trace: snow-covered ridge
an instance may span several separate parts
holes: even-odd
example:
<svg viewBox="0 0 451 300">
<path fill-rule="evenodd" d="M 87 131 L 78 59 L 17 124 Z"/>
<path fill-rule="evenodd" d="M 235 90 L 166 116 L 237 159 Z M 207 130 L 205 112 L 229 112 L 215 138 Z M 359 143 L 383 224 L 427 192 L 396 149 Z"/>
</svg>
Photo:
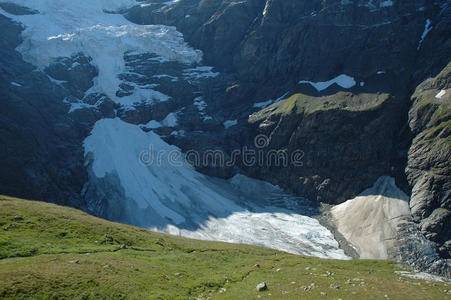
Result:
<svg viewBox="0 0 451 300">
<path fill-rule="evenodd" d="M 266 183 L 239 175 L 229 180 L 216 179 L 196 172 L 192 166 L 186 162 L 179 149 L 166 143 L 155 133 L 142 131 L 139 126 L 126 123 L 117 118 L 100 120 L 95 125 L 90 136 L 83 142 L 87 159 L 93 158 L 91 166 L 93 175 L 97 178 L 106 180 L 110 176 L 117 176 L 120 186 L 114 181 L 118 191 L 125 191 L 124 205 L 132 208 L 134 212 L 128 222 L 141 225 L 163 232 L 201 239 L 253 244 L 283 250 L 288 252 L 327 258 L 347 259 L 331 232 L 321 225 L 317 220 L 288 209 L 272 206 L 272 199 L 279 201 L 291 201 L 290 196 L 283 193 L 279 188 Z M 102 184 L 96 188 L 101 189 L 106 185 Z M 108 190 L 109 195 L 115 191 Z M 89 184 L 94 185 L 95 180 Z"/>
<path fill-rule="evenodd" d="M 112 12 L 139 4 L 134 0 L 79 0 L 75 1 L 67 0 L 10 0 L 9 2 L 28 7 L 40 12 L 39 14 L 18 16 L 9 14 L 0 9 L 0 13 L 5 15 L 25 25 L 23 36 L 24 40 L 17 50 L 23 54 L 24 59 L 42 69 L 46 67 L 57 57 L 68 57 L 81 52 L 93 59 L 92 63 L 97 67 L 98 71 L 94 86 L 88 93 L 105 93 L 113 100 L 122 104 L 129 105 L 136 99 L 121 99 L 116 96 L 116 91 L 121 81 L 117 76 L 125 70 L 124 53 L 153 53 L 165 61 L 178 61 L 186 64 L 199 63 L 202 59 L 202 52 L 189 47 L 185 42 L 182 34 L 173 27 L 158 25 L 137 25 L 130 22 L 121 15 Z M 159 95 L 145 90 L 140 97 L 151 97 L 158 98 Z"/>
</svg>

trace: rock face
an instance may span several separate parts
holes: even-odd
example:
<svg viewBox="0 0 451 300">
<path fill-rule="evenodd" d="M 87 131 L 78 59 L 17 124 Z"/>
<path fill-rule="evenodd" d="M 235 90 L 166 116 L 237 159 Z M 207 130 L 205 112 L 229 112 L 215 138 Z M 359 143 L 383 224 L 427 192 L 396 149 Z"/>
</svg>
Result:
<svg viewBox="0 0 451 300">
<path fill-rule="evenodd" d="M 84 137 L 88 132 L 83 124 L 67 115 L 68 105 L 60 101 L 69 91 L 53 83 L 46 74 L 36 71 L 33 66 L 24 62 L 21 57 L 14 49 L 21 42 L 20 37 L 21 27 L 0 14 L 0 24 L 5 31 L 0 40 L 1 45 L 0 54 L 0 100 L 3 112 L 0 117 L 0 155 L 1 159 L 0 178 L 0 193 L 16 195 L 63 204 L 81 207 L 85 205 L 80 195 L 81 188 L 86 180 L 81 143 Z"/>
<path fill-rule="evenodd" d="M 409 113 L 409 124 L 415 136 L 409 151 L 409 158 L 406 170 L 409 182 L 412 187 L 412 195 L 410 205 L 412 213 L 416 221 L 420 223 L 421 228 L 428 239 L 437 243 L 442 257 L 451 258 L 451 233 L 450 229 L 451 223 L 451 171 L 450 167 L 451 155 L 451 66 L 450 63 L 441 73 L 434 78 L 429 79 L 419 85 L 412 97 L 412 107 Z"/>
<path fill-rule="evenodd" d="M 252 126 L 248 136 L 253 137 L 262 134 L 268 139 L 268 146 L 261 150 L 268 159 L 260 168 L 249 167 L 249 172 L 255 176 L 270 180 L 310 199 L 338 204 L 354 196 L 373 183 L 382 174 L 390 174 L 392 165 L 390 163 L 395 155 L 395 137 L 401 126 L 396 120 L 397 110 L 394 98 L 387 94 L 364 94 L 348 92 L 340 92 L 331 96 L 315 97 L 299 94 L 294 95 L 250 116 L 249 121 Z M 286 151 L 289 162 L 276 161 L 269 158 L 272 151 Z M 299 154 L 300 164 L 294 159 L 297 151 Z"/>
</svg>

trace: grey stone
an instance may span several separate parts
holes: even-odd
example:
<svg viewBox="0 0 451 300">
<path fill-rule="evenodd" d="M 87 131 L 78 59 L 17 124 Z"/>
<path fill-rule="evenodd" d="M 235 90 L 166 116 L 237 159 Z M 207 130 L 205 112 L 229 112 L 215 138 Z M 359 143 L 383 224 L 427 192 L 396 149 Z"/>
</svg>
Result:
<svg viewBox="0 0 451 300">
<path fill-rule="evenodd" d="M 268 288 L 266 283 L 264 282 L 261 283 L 256 286 L 256 290 L 259 291 L 264 291 L 268 289 L 266 288 Z"/>
</svg>

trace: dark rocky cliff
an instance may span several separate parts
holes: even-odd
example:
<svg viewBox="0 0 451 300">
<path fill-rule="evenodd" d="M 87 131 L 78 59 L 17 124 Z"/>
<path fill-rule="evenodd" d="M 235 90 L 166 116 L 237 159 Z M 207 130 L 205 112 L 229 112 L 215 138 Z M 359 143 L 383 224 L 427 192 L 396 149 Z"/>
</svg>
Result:
<svg viewBox="0 0 451 300">
<path fill-rule="evenodd" d="M 80 207 L 84 205 L 80 192 L 81 187 L 86 179 L 83 163 L 83 152 L 81 146 L 82 141 L 88 133 L 87 128 L 67 116 L 68 105 L 63 103 L 61 99 L 66 93 L 61 87 L 55 84 L 42 72 L 37 72 L 33 66 L 24 62 L 19 54 L 14 50 L 21 41 L 19 37 L 22 30 L 21 26 L 0 15 L 0 25 L 4 31 L 0 40 L 0 100 L 2 111 L 0 118 L 0 155 L 1 159 L 0 176 L 0 189 L 1 193 L 21 196 Z"/>
<path fill-rule="evenodd" d="M 420 223 L 422 229 L 427 238 L 437 243 L 442 257 L 451 258 L 451 173 L 450 165 L 451 155 L 451 63 L 436 77 L 429 79 L 419 85 L 412 98 L 412 105 L 409 115 L 409 124 L 415 136 L 409 151 L 409 157 L 406 172 L 412 189 L 412 193 L 410 205 L 412 213 L 416 221 Z"/>
</svg>

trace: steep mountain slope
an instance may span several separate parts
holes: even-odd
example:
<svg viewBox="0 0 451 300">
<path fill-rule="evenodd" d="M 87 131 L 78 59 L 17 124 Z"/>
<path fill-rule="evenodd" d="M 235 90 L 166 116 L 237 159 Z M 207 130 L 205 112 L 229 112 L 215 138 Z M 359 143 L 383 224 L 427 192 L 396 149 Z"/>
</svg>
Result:
<svg viewBox="0 0 451 300">
<path fill-rule="evenodd" d="M 172 299 L 176 298 L 219 299 L 251 299 L 259 297 L 274 297 L 279 299 L 324 298 L 323 293 L 332 298 L 362 299 L 369 296 L 383 298 L 385 294 L 392 299 L 406 299 L 445 298 L 449 296 L 450 283 L 428 281 L 410 278 L 405 276 L 421 276 L 391 262 L 383 261 L 347 261 L 327 260 L 298 256 L 272 250 L 251 246 L 191 240 L 152 232 L 134 227 L 110 222 L 90 216 L 74 209 L 45 203 L 0 196 L 0 222 L 2 229 L 0 233 L 0 299 L 68 298 L 73 299 Z M 268 290 L 260 292 L 256 291 L 255 286 L 263 280 L 267 283 Z"/>
<path fill-rule="evenodd" d="M 449 2 L 445 1 L 338 1 L 218 1 L 180 1 L 171 6 L 156 10 L 149 7 L 136 7 L 125 14 L 129 20 L 142 24 L 162 24 L 174 25 L 183 33 L 188 42 L 204 51 L 206 62 L 234 75 L 230 83 L 212 96 L 213 105 L 229 113 L 227 119 L 238 120 L 239 127 L 230 128 L 226 136 L 232 146 L 223 145 L 212 136 L 210 143 L 230 151 L 243 143 L 243 139 L 249 138 L 251 145 L 256 131 L 240 133 L 240 125 L 247 123 L 248 115 L 256 111 L 261 104 L 284 95 L 289 96 L 298 92 L 315 97 L 330 95 L 343 99 L 342 95 L 334 96 L 342 87 L 334 85 L 328 89 L 319 91 L 305 87 L 300 82 L 324 82 L 343 74 L 352 77 L 356 84 L 349 91 L 354 95 L 364 93 L 369 94 L 386 93 L 395 98 L 386 116 L 390 123 L 373 142 L 378 145 L 385 145 L 384 149 L 377 149 L 379 156 L 370 153 L 372 167 L 368 166 L 369 160 L 355 163 L 353 159 L 342 159 L 343 165 L 353 166 L 357 169 L 360 163 L 365 166 L 359 174 L 346 179 L 342 176 L 337 184 L 321 185 L 326 180 L 331 179 L 328 171 L 313 170 L 319 178 L 311 185 L 289 181 L 288 187 L 312 198 L 319 197 L 322 201 L 339 202 L 357 194 L 374 183 L 379 176 L 391 174 L 397 178 L 398 184 L 408 191 L 408 185 L 404 174 L 410 137 L 406 126 L 409 107 L 409 99 L 416 86 L 426 78 L 439 73 L 448 62 L 451 45 L 448 32 L 451 25 Z M 187 138 L 179 137 L 175 142 L 184 149 L 194 148 L 189 132 Z M 260 177 L 278 184 L 285 179 L 270 173 Z M 342 170 L 342 164 L 331 163 L 330 171 Z M 369 136 L 378 135 L 376 127 L 368 130 Z M 224 168 L 216 171 L 218 175 L 230 174 Z M 351 144 L 345 151 L 352 152 L 354 148 Z M 260 170 L 252 170 L 251 174 L 265 172 Z M 355 133 L 353 137 L 358 141 L 360 133 Z M 375 173 L 368 176 L 367 169 Z M 320 186 L 323 192 L 317 193 Z M 232 38 L 229 42 L 220 42 Z"/>
<path fill-rule="evenodd" d="M 418 86 L 412 98 L 413 105 L 409 113 L 409 124 L 415 136 L 409 152 L 409 158 L 406 172 L 412 188 L 412 197 L 410 203 L 412 214 L 419 223 L 426 236 L 439 245 L 441 256 L 451 259 L 451 172 L 450 168 L 451 154 L 451 96 L 450 92 L 451 82 L 451 63 L 446 68 L 434 78 L 429 79 Z"/>
<path fill-rule="evenodd" d="M 416 222 L 442 258 L 422 253 L 423 237 L 414 226 L 398 228 L 402 236 L 419 235 L 406 245 L 402 260 L 420 268 L 428 268 L 434 261 L 421 262 L 421 257 L 435 257 L 439 267 L 433 270 L 448 274 L 449 260 L 450 152 L 448 132 L 449 80 L 451 9 L 449 1 L 321 0 L 254 0 L 242 1 L 220 0 L 139 1 L 131 0 L 31 1 L 10 0 L 0 2 L 0 23 L 8 32 L 0 37 L 0 95 L 5 113 L 0 116 L 1 163 L 0 174 L 0 192 L 75 206 L 100 216 L 181 235 L 274 246 L 296 253 L 323 255 L 329 250 L 344 255 L 326 229 L 311 218 L 320 202 L 338 204 L 355 197 L 385 174 L 396 178 L 396 185 L 412 196 L 410 207 Z M 172 164 L 142 165 L 141 153 L 150 154 L 148 144 L 156 144 L 163 153 L 177 148 L 207 159 L 190 161 L 199 172 L 224 178 L 218 179 L 199 174 L 189 165 L 177 170 Z M 250 163 L 242 155 L 248 150 L 267 158 L 289 157 L 289 164 L 259 159 Z M 245 233 L 239 225 L 250 219 L 258 221 L 260 225 Z M 319 231 L 320 245 L 311 242 L 316 239 L 304 231 Z M 271 234 L 264 234 L 268 225 L 275 226 Z M 237 173 L 271 182 L 263 183 Z M 296 230 L 287 229 L 287 224 L 296 224 Z M 235 150 L 242 152 L 237 160 Z M 288 196 L 287 191 L 301 197 Z"/>
</svg>

